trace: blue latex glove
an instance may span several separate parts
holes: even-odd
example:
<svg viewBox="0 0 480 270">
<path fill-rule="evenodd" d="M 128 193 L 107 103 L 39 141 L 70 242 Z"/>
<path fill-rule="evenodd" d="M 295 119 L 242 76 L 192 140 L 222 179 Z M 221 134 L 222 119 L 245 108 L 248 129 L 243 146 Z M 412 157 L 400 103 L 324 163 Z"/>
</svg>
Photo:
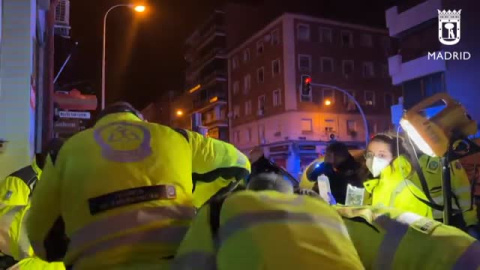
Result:
<svg viewBox="0 0 480 270">
<path fill-rule="evenodd" d="M 327 193 L 329 197 L 329 204 L 332 205 L 336 205 L 337 203 L 333 195 L 329 192 Z"/>
</svg>

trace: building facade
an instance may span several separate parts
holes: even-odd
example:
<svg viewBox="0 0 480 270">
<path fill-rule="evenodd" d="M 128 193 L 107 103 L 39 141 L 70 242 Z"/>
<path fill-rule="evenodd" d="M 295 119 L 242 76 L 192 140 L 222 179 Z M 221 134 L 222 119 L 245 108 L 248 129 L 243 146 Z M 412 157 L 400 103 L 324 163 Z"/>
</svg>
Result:
<svg viewBox="0 0 480 270">
<path fill-rule="evenodd" d="M 345 142 L 352 148 L 365 147 L 365 130 L 362 118 L 355 105 L 347 96 L 340 92 L 327 87 L 313 87 L 308 96 L 302 95 L 300 85 L 305 76 L 311 76 L 312 82 L 330 85 L 346 90 L 360 103 L 367 117 L 370 133 L 382 132 L 390 128 L 390 107 L 400 95 L 399 91 L 392 86 L 388 75 L 387 58 L 390 47 L 390 39 L 386 30 L 287 13 L 281 16 L 229 52 L 229 72 L 228 76 L 229 92 L 230 140 L 245 153 L 256 146 L 261 145 L 267 155 L 294 175 L 301 173 L 304 167 L 321 154 L 329 141 L 336 140 Z"/>
<path fill-rule="evenodd" d="M 53 102 L 52 98 L 53 86 L 52 82 L 53 64 L 53 17 L 56 1 L 42 0 L 0 0 L 0 33 L 1 37 L 0 66 L 0 179 L 17 170 L 31 163 L 34 152 L 41 152 L 46 142 L 52 135 Z"/>
<path fill-rule="evenodd" d="M 191 128 L 196 131 L 205 131 L 207 136 L 227 141 L 229 140 L 227 95 L 228 91 L 227 76 L 227 51 L 242 38 L 259 24 L 262 19 L 255 15 L 258 11 L 252 6 L 230 3 L 215 10 L 211 15 L 186 41 L 185 58 L 187 62 L 186 77 L 186 93 L 190 94 L 192 98 L 191 123 Z M 239 20 L 244 22 L 245 18 L 249 18 L 245 23 L 239 24 Z"/>
<path fill-rule="evenodd" d="M 478 26 L 480 19 L 478 15 L 478 1 L 466 0 L 453 1 L 449 0 L 408 0 L 390 8 L 386 12 L 387 26 L 391 37 L 398 39 L 399 43 L 399 50 L 389 58 L 389 70 L 393 84 L 402 87 L 404 100 L 404 109 L 408 109 L 426 97 L 439 92 L 446 92 L 464 105 L 473 119 L 480 120 L 480 107 L 477 102 L 480 98 L 480 93 L 477 89 L 480 82 L 480 76 L 476 75 L 477 71 L 480 67 L 480 30 Z M 462 10 L 456 18 L 460 19 L 460 27 L 458 33 L 454 32 L 460 39 L 456 45 L 443 45 L 439 37 L 439 11 Z M 469 59 L 447 59 L 449 53 L 456 53 L 463 56 L 466 51 L 470 55 Z M 447 57 L 438 57 L 439 54 Z M 401 105 L 398 110 L 402 110 Z"/>
</svg>

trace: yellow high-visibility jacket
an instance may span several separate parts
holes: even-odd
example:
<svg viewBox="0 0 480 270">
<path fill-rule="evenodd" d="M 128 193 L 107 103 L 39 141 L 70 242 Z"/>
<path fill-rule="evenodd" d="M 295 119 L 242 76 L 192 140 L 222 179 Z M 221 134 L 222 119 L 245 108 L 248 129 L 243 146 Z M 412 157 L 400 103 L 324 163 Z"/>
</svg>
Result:
<svg viewBox="0 0 480 270">
<path fill-rule="evenodd" d="M 414 194 L 420 198 L 426 200 L 426 197 L 420 189 L 408 179 L 412 171 L 411 165 L 407 159 L 402 156 L 399 156 L 387 167 L 382 171 L 379 179 L 367 180 L 364 184 L 365 188 L 372 196 L 372 205 L 379 205 L 396 208 L 405 211 L 412 212 L 425 217 L 432 217 L 432 209 L 427 205 L 422 202 L 415 197 Z"/>
<path fill-rule="evenodd" d="M 63 218 L 67 235 L 70 240 L 64 261 L 67 266 L 74 265 L 76 269 L 98 269 L 130 266 L 135 269 L 157 268 L 168 264 L 168 259 L 175 254 L 176 249 L 195 214 L 192 199 L 193 180 L 209 182 L 221 177 L 241 179 L 249 174 L 250 165 L 247 158 L 232 145 L 183 130 L 175 130 L 165 126 L 144 122 L 131 113 L 114 113 L 101 118 L 93 128 L 77 133 L 62 145 L 54 164 L 48 160 L 32 199 L 32 211 L 27 223 L 27 230 L 35 252 L 41 258 L 46 258 L 43 242 L 52 226 L 59 216 Z"/>
<path fill-rule="evenodd" d="M 480 270 L 480 243 L 461 230 L 415 214 L 391 208 L 381 207 L 337 207 L 337 211 L 343 218 L 351 238 L 366 269 L 414 270 L 418 269 L 433 270 Z"/>
<path fill-rule="evenodd" d="M 54 270 L 62 270 L 65 268 L 62 262 L 50 263 L 46 262 L 36 257 L 33 252 L 25 228 L 25 221 L 27 217 L 31 206 L 4 206 L 6 205 L 0 207 L 0 249 L 3 254 L 13 257 L 16 261 L 20 261 L 16 265 L 9 268 L 10 269 L 35 270 L 37 269 Z"/>
<path fill-rule="evenodd" d="M 460 162 L 456 161 L 451 163 L 451 181 L 453 194 L 455 195 L 458 200 L 458 206 L 455 200 L 452 200 L 452 205 L 453 209 L 459 209 L 463 211 L 463 218 L 467 226 L 471 226 L 478 223 L 477 212 L 475 203 L 472 203 L 471 185 L 467 175 Z M 430 157 L 426 155 L 422 155 L 419 159 L 419 163 L 428 186 L 432 199 L 438 204 L 443 205 L 442 173 L 442 166 L 440 158 L 436 157 Z M 433 217 L 439 220 L 443 220 L 443 211 L 433 210 Z M 421 188 L 420 179 L 416 173 L 412 178 L 412 182 L 420 188 Z"/>
<path fill-rule="evenodd" d="M 351 241 L 341 218 L 336 211 L 322 200 L 307 196 L 284 194 L 274 191 L 239 191 L 226 199 L 219 214 L 219 222 L 218 231 L 215 238 L 210 221 L 210 211 L 214 211 L 211 204 L 204 206 L 194 220 L 179 249 L 171 270 L 190 269 L 226 269 L 230 270 L 259 269 L 320 269 L 364 269 Z"/>
<path fill-rule="evenodd" d="M 0 205 L 26 206 L 29 202 L 31 192 L 36 183 L 40 178 L 42 171 L 37 165 L 35 161 L 31 164 L 9 175 L 4 180 L 0 182 Z"/>
</svg>

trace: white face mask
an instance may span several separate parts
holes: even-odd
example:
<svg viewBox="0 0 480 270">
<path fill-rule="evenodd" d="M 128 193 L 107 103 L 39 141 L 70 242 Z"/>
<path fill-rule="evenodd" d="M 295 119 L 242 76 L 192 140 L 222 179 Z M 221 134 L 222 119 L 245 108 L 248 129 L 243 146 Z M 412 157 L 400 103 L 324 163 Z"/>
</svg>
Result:
<svg viewBox="0 0 480 270">
<path fill-rule="evenodd" d="M 387 160 L 383 158 L 374 157 L 372 158 L 368 158 L 366 161 L 366 165 L 367 167 L 374 177 L 378 177 L 383 170 L 384 169 L 390 164 L 390 161 Z"/>
</svg>

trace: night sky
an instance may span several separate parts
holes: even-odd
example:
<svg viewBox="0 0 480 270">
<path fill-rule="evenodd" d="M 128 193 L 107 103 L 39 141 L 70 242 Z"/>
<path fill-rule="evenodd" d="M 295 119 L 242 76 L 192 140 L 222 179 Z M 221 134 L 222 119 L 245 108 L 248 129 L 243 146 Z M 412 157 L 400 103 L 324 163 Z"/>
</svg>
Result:
<svg viewBox="0 0 480 270">
<path fill-rule="evenodd" d="M 107 34 L 107 103 L 119 100 L 129 101 L 138 108 L 142 108 L 168 90 L 184 91 L 184 76 L 185 62 L 183 56 L 184 41 L 195 28 L 205 20 L 213 9 L 227 0 L 151 0 L 147 2 L 149 9 L 145 14 L 138 14 L 127 8 L 117 8 L 108 15 Z M 59 81 L 60 85 L 74 81 L 85 81 L 92 86 L 93 91 L 100 92 L 101 82 L 101 59 L 103 15 L 110 6 L 122 3 L 129 3 L 133 1 L 109 0 L 71 0 L 71 14 L 72 40 L 80 42 Z M 356 1 L 352 0 L 286 0 L 282 1 L 264 0 L 236 1 L 256 4 L 267 8 L 273 14 L 280 14 L 284 11 L 304 13 L 356 23 L 378 26 L 384 26 L 384 11 L 387 5 L 385 0 Z"/>
</svg>

